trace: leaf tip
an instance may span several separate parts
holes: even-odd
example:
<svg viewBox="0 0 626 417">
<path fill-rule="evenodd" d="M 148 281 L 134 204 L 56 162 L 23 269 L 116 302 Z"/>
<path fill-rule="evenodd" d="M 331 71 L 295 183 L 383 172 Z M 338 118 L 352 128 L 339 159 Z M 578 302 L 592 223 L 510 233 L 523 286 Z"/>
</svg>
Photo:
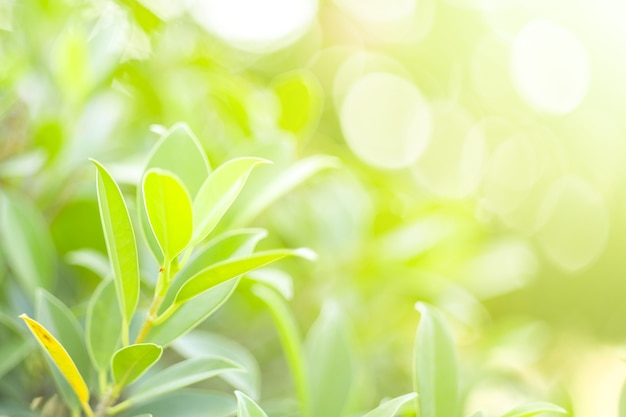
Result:
<svg viewBox="0 0 626 417">
<path fill-rule="evenodd" d="M 301 248 L 295 249 L 293 252 L 295 256 L 311 261 L 313 261 L 317 260 L 318 256 L 316 252 L 309 248 L 303 247 Z"/>
</svg>

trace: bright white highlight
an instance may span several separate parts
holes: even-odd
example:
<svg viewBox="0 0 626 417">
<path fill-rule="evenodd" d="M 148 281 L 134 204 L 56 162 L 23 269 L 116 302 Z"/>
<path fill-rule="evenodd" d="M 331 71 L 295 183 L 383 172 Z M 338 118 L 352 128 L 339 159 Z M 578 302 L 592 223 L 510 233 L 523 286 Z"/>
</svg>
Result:
<svg viewBox="0 0 626 417">
<path fill-rule="evenodd" d="M 534 20 L 525 26 L 515 38 L 511 53 L 511 69 L 514 82 L 519 92 L 529 104 L 541 110 L 555 114 L 566 114 L 575 109 L 582 101 L 588 89 L 590 73 L 588 57 L 584 47 L 576 37 L 570 32 L 556 23 L 548 20 Z"/>
<path fill-rule="evenodd" d="M 417 3 L 416 0 L 370 0 L 366 1 L 360 0 L 335 0 L 336 4 L 341 8 L 359 20 L 364 22 L 381 23 L 393 22 L 403 20 L 415 12 Z"/>
<path fill-rule="evenodd" d="M 191 4 L 190 13 L 195 20 L 208 31 L 237 47 L 252 52 L 264 52 L 274 50 L 284 46 L 294 41 L 305 32 L 315 17 L 317 10 L 317 0 L 196 0 Z"/>
<path fill-rule="evenodd" d="M 431 115 L 428 105 L 414 84 L 404 78 L 388 73 L 373 73 L 358 80 L 352 85 L 345 98 L 340 110 L 341 125 L 347 143 L 356 156 L 367 163 L 378 168 L 395 169 L 408 166 L 420 156 L 428 143 L 431 131 Z"/>
</svg>

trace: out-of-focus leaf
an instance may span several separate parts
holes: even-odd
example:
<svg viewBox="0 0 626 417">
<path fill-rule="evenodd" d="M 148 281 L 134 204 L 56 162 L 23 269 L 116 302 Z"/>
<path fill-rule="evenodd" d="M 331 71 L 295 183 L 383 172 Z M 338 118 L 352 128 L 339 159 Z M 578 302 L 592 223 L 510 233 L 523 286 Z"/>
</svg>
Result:
<svg viewBox="0 0 626 417">
<path fill-rule="evenodd" d="M 618 417 L 626 417 L 626 382 L 625 382 L 622 387 L 622 388 L 619 401 L 619 413 Z"/>
<path fill-rule="evenodd" d="M 234 362 L 240 364 L 245 370 L 245 372 L 236 371 L 232 372 L 225 372 L 219 375 L 223 379 L 236 388 L 243 391 L 254 399 L 259 398 L 260 392 L 260 368 L 255 358 L 247 349 L 231 340 L 219 335 L 200 330 L 195 330 L 175 340 L 172 344 L 173 347 L 178 353 L 187 358 L 194 358 L 210 356 L 218 356 L 230 359 Z"/>
<path fill-rule="evenodd" d="M 94 293 L 89 303 L 86 322 L 86 338 L 88 351 L 94 365 L 100 372 L 104 372 L 109 368 L 113 354 L 115 353 L 121 340 L 122 326 L 122 319 L 119 307 L 114 283 L 111 279 L 100 284 Z"/>
<path fill-rule="evenodd" d="M 234 256 L 245 256 L 251 254 L 259 241 L 268 234 L 264 229 L 254 229 L 250 228 L 230 231 L 218 236 L 207 243 L 176 275 L 169 287 L 163 303 L 163 308 L 169 306 L 173 301 L 178 291 L 185 282 L 207 268 L 217 263 L 225 260 Z"/>
<path fill-rule="evenodd" d="M 144 373 L 148 369 L 159 359 L 162 353 L 162 348 L 156 344 L 150 343 L 142 343 L 124 347 L 116 352 L 112 359 L 112 374 L 117 385 L 122 387 L 131 383 Z"/>
<path fill-rule="evenodd" d="M 14 368 L 24 358 L 30 354 L 35 346 L 31 339 L 24 338 L 14 322 L 2 313 L 0 313 L 0 338 L 2 342 L 0 345 L 0 358 L 3 358 L 0 362 L 0 380 L 8 372 Z"/>
<path fill-rule="evenodd" d="M 82 267 L 88 269 L 101 278 L 104 279 L 111 276 L 111 269 L 107 257 L 100 252 L 89 249 L 82 249 L 73 251 L 67 253 L 64 258 L 66 262 L 71 265 L 81 266 Z"/>
<path fill-rule="evenodd" d="M 417 307 L 421 314 L 416 336 L 414 365 L 415 363 L 414 378 L 415 391 L 419 394 L 418 400 L 421 417 L 457 417 L 459 410 L 459 395 L 457 361 L 456 353 L 452 337 L 440 313 L 433 307 L 420 302 Z"/>
<path fill-rule="evenodd" d="M 11 194 L 0 192 L 0 247 L 4 253 L 6 262 L 20 282 L 24 289 L 33 296 L 36 288 L 41 287 L 49 289 L 53 287 L 56 267 L 55 252 L 54 245 L 46 224 L 42 216 L 31 204 Z"/>
<path fill-rule="evenodd" d="M 241 391 L 235 391 L 235 396 L 236 394 L 238 404 L 237 409 L 237 417 L 268 417 L 266 413 L 262 410 L 260 406 L 257 404 L 249 397 Z"/>
<path fill-rule="evenodd" d="M 219 375 L 225 372 L 231 371 L 245 371 L 239 365 L 228 359 L 217 357 L 203 357 L 190 359 L 175 364 L 141 381 L 139 386 L 134 391 L 126 402 L 129 404 L 135 404 L 186 387 L 190 385 Z"/>
<path fill-rule="evenodd" d="M 404 405 L 417 398 L 417 393 L 409 393 L 386 401 L 373 410 L 367 413 L 364 417 L 394 417 L 400 410 Z"/>
<path fill-rule="evenodd" d="M 160 168 L 173 173 L 182 181 L 193 199 L 209 174 L 210 168 L 206 155 L 197 139 L 186 124 L 179 123 L 175 125 L 164 134 L 154 148 L 147 162 L 144 172 L 152 168 Z M 148 244 L 156 259 L 160 259 L 161 251 L 152 233 L 144 207 L 143 192 L 140 188 L 137 192 L 140 222 Z"/>
<path fill-rule="evenodd" d="M 245 206 L 240 209 L 230 224 L 236 227 L 245 226 L 274 202 L 322 170 L 339 166 L 339 160 L 335 157 L 323 155 L 310 156 L 299 161 L 281 173 L 272 180 L 262 189 L 256 191 L 254 196 L 250 201 L 246 201 Z"/>
<path fill-rule="evenodd" d="M 225 163 L 216 169 L 204 182 L 193 202 L 193 215 L 194 221 L 192 245 L 199 243 L 212 231 L 235 200 L 243 188 L 251 171 L 258 165 L 270 162 L 261 158 L 247 157 L 234 159 Z"/>
<path fill-rule="evenodd" d="M 484 417 L 484 413 L 481 411 L 477 411 L 477 412 L 471 415 L 471 417 Z"/>
<path fill-rule="evenodd" d="M 279 99 L 281 106 L 281 111 L 278 123 L 279 127 L 285 130 L 290 131 L 297 135 L 304 135 L 309 133 L 317 124 L 321 115 L 323 104 L 323 90 L 317 78 L 310 72 L 306 70 L 296 70 L 280 76 L 273 80 L 272 87 Z"/>
<path fill-rule="evenodd" d="M 181 306 L 168 318 L 158 325 L 152 328 L 148 334 L 147 340 L 165 346 L 171 342 L 194 328 L 221 307 L 232 294 L 237 286 L 238 280 L 231 280 L 221 284 L 190 300 Z"/>
<path fill-rule="evenodd" d="M 98 161 L 92 160 L 97 169 L 97 190 L 100 213 L 106 244 L 118 298 L 118 303 L 125 323 L 129 323 L 134 313 L 139 297 L 139 286 L 140 280 L 139 276 L 138 257 L 135 236 L 127 207 L 120 189 L 106 169 Z"/>
<path fill-rule="evenodd" d="M 207 268 L 188 280 L 181 288 L 178 292 L 175 299 L 175 303 L 181 304 L 211 288 L 218 284 L 277 261 L 290 256 L 300 256 L 306 258 L 310 258 L 314 255 L 310 251 L 302 248 L 293 250 L 289 249 L 282 249 L 260 252 L 243 258 L 231 259 L 218 263 Z"/>
<path fill-rule="evenodd" d="M 228 417 L 234 415 L 236 411 L 236 403 L 234 399 L 231 395 L 203 390 L 183 389 L 183 390 L 164 395 L 153 400 L 130 408 L 127 412 L 121 413 L 119 417 L 128 417 L 150 412 L 155 417 L 170 417 L 174 416 L 179 417 Z"/>
<path fill-rule="evenodd" d="M 543 413 L 548 412 L 564 414 L 567 414 L 567 411 L 561 407 L 547 402 L 531 402 L 516 407 L 512 410 L 503 415 L 502 417 L 531 417 Z"/>
<path fill-rule="evenodd" d="M 306 341 L 306 351 L 308 360 L 311 392 L 312 416 L 339 416 L 343 414 L 352 390 L 354 368 L 353 355 L 348 337 L 349 331 L 338 305 L 328 301 L 323 307 L 320 315 L 309 331 Z"/>
<path fill-rule="evenodd" d="M 273 268 L 262 268 L 246 274 L 246 278 L 271 286 L 276 290 L 287 300 L 292 300 L 294 291 L 293 288 L 293 279 L 289 274 L 281 270 Z"/>
<path fill-rule="evenodd" d="M 81 374 L 89 381 L 91 371 L 91 366 L 84 340 L 84 335 L 81 327 L 79 323 L 67 306 L 51 294 L 42 289 L 36 290 L 36 318 L 40 325 L 56 335 L 57 340 L 61 343 L 71 357 Z"/>
<path fill-rule="evenodd" d="M 137 0 L 118 0 L 118 2 L 127 7 L 129 10 L 135 21 L 142 29 L 148 33 L 151 33 L 155 31 L 160 27 L 162 23 L 161 19 L 141 2 Z"/>
<path fill-rule="evenodd" d="M 190 198 L 182 183 L 172 174 L 159 169 L 150 169 L 144 178 L 143 184 L 144 202 L 150 225 L 164 256 L 164 264 L 170 261 L 180 253 L 188 244 L 192 235 L 192 210 Z"/>
<path fill-rule="evenodd" d="M 72 359 L 62 345 L 40 324 L 36 321 L 30 318 L 25 313 L 19 316 L 24 320 L 31 331 L 38 341 L 54 362 L 63 375 L 70 384 L 81 402 L 82 403 L 87 403 L 89 399 L 89 391 L 85 382 L 78 370 Z"/>
</svg>

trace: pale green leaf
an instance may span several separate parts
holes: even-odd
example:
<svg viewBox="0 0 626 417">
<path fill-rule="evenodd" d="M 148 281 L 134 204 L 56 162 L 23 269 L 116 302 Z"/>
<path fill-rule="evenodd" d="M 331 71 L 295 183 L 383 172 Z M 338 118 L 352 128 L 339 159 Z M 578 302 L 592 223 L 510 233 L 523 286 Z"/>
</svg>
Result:
<svg viewBox="0 0 626 417">
<path fill-rule="evenodd" d="M 83 267 L 91 271 L 102 279 L 106 279 L 112 276 L 110 264 L 107 256 L 98 251 L 90 249 L 81 249 L 66 253 L 64 259 L 67 264 Z"/>
<path fill-rule="evenodd" d="M 484 413 L 482 411 L 478 411 L 476 412 L 469 417 L 484 417 Z"/>
<path fill-rule="evenodd" d="M 177 363 L 141 381 L 137 388 L 132 393 L 126 402 L 135 404 L 180 389 L 193 384 L 219 375 L 225 372 L 232 371 L 245 371 L 239 365 L 228 359 L 217 357 L 204 357 L 190 359 Z"/>
<path fill-rule="evenodd" d="M 198 140 L 186 124 L 178 123 L 165 132 L 153 149 L 144 169 L 144 173 L 152 168 L 159 168 L 174 173 L 182 182 L 193 199 L 209 174 L 210 168 L 206 155 Z M 140 188 L 137 193 L 138 211 L 141 227 L 149 247 L 157 260 L 161 260 L 162 254 L 159 245 L 152 232 L 144 206 L 143 190 Z"/>
<path fill-rule="evenodd" d="M 503 415 L 502 417 L 531 417 L 542 413 L 549 412 L 563 414 L 567 414 L 567 411 L 561 407 L 547 402 L 531 402 L 516 407 L 512 410 Z"/>
<path fill-rule="evenodd" d="M 176 296 L 175 303 L 181 304 L 188 300 L 221 283 L 256 269 L 290 256 L 312 257 L 311 252 L 303 249 L 280 249 L 256 253 L 246 257 L 227 260 L 213 265 L 203 270 L 183 284 Z"/>
<path fill-rule="evenodd" d="M 113 280 L 109 280 L 101 283 L 94 293 L 89 303 L 86 322 L 86 338 L 88 351 L 95 367 L 101 372 L 106 371 L 109 367 L 111 362 L 111 358 L 118 348 L 121 340 L 122 326 L 122 319 L 119 307 Z"/>
<path fill-rule="evenodd" d="M 622 387 L 622 388 L 619 401 L 619 413 L 618 417 L 626 417 L 626 382 L 625 382 Z"/>
<path fill-rule="evenodd" d="M 223 373 L 218 376 L 235 388 L 240 390 L 255 399 L 259 398 L 261 384 L 260 369 L 256 358 L 243 346 L 221 335 L 199 330 L 195 330 L 177 339 L 172 343 L 172 347 L 181 355 L 186 358 L 194 358 L 210 356 L 220 356 L 231 360 L 236 363 L 240 364 L 245 370 L 245 372 L 236 371 Z"/>
<path fill-rule="evenodd" d="M 142 343 L 124 347 L 116 352 L 112 359 L 112 374 L 117 385 L 122 387 L 131 383 L 144 373 L 148 369 L 159 359 L 162 353 L 162 348 L 156 344 L 148 343 Z"/>
<path fill-rule="evenodd" d="M 238 404 L 237 409 L 237 417 L 268 417 L 266 413 L 262 410 L 260 406 L 257 404 L 249 397 L 241 391 L 235 391 L 235 396 L 236 394 Z"/>
<path fill-rule="evenodd" d="M 353 361 L 354 354 L 350 345 L 348 326 L 337 304 L 332 302 L 326 302 L 323 307 L 320 316 L 312 326 L 306 340 L 306 351 L 310 373 L 311 402 L 313 409 L 312 416 L 339 416 L 343 414 L 351 393 L 355 368 Z"/>
<path fill-rule="evenodd" d="M 140 281 L 139 274 L 138 257 L 135 236 L 127 207 L 120 189 L 106 169 L 98 161 L 92 160 L 97 169 L 97 189 L 100 214 L 108 253 L 115 284 L 119 304 L 125 322 L 129 323 L 134 313 L 139 297 L 139 285 Z"/>
<path fill-rule="evenodd" d="M 435 308 L 419 302 L 417 307 L 421 314 L 420 320 L 416 336 L 414 364 L 414 379 L 415 391 L 419 393 L 419 400 L 420 416 L 425 417 L 457 417 L 460 408 L 457 363 L 457 357 L 452 337 L 441 314 Z"/>
<path fill-rule="evenodd" d="M 32 296 L 37 287 L 52 288 L 55 280 L 56 267 L 55 250 L 51 235 L 43 217 L 30 202 L 8 193 L 0 192 L 0 248 L 8 265 L 25 290 Z"/>
<path fill-rule="evenodd" d="M 339 160 L 335 157 L 324 155 L 316 155 L 300 160 L 285 170 L 279 173 L 258 189 L 255 189 L 254 195 L 246 201 L 244 205 L 240 207 L 235 217 L 229 224 L 238 227 L 247 225 L 255 218 L 273 203 L 310 178 L 314 175 L 326 169 L 339 167 Z"/>
<path fill-rule="evenodd" d="M 417 393 L 409 393 L 386 401 L 373 410 L 367 413 L 364 417 L 394 417 L 400 410 L 404 405 L 408 403 L 417 398 Z"/>
<path fill-rule="evenodd" d="M 151 341 L 160 345 L 165 346 L 194 328 L 216 311 L 228 300 L 237 286 L 238 280 L 231 280 L 219 285 L 188 301 L 177 309 L 172 315 L 157 326 L 153 327 L 148 334 L 147 340 Z"/>
<path fill-rule="evenodd" d="M 206 180 L 198 192 L 193 202 L 193 216 L 194 220 L 192 245 L 197 244 L 209 235 L 233 203 L 243 188 L 251 171 L 258 165 L 270 162 L 261 158 L 245 157 L 231 160 L 218 167 Z"/>
<path fill-rule="evenodd" d="M 151 169 L 146 174 L 143 181 L 144 204 L 152 230 L 158 242 L 165 259 L 163 263 L 171 261 L 175 257 L 188 245 L 192 232 L 192 211 L 190 198 L 185 188 L 177 178 L 172 174 L 159 169 Z"/>
<path fill-rule="evenodd" d="M 0 358 L 3 358 L 0 362 L 0 379 L 17 365 L 32 352 L 35 346 L 31 338 L 25 338 L 15 322 L 10 318 L 0 311 L 0 339 L 2 342 L 0 345 Z"/>
<path fill-rule="evenodd" d="M 183 390 L 164 395 L 142 404 L 129 408 L 128 411 L 119 415 L 121 417 L 128 417 L 143 413 L 151 413 L 153 417 L 229 417 L 235 414 L 236 410 L 236 403 L 232 395 L 204 390 L 183 389 Z"/>
</svg>

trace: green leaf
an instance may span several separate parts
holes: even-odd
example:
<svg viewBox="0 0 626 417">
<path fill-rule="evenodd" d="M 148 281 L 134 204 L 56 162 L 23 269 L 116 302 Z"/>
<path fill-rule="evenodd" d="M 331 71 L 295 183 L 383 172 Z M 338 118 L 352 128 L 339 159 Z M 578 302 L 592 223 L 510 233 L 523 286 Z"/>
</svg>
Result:
<svg viewBox="0 0 626 417">
<path fill-rule="evenodd" d="M 516 407 L 512 410 L 503 415 L 502 417 L 530 417 L 546 412 L 550 412 L 563 414 L 567 414 L 566 410 L 556 405 L 546 402 L 531 402 Z"/>
<path fill-rule="evenodd" d="M 127 402 L 133 404 L 147 400 L 185 387 L 190 385 L 219 375 L 224 372 L 231 371 L 243 371 L 243 368 L 234 362 L 225 358 L 215 357 L 205 357 L 189 359 L 175 364 L 164 370 L 152 375 L 148 378 L 143 380 L 130 396 Z"/>
<path fill-rule="evenodd" d="M 306 351 L 310 373 L 311 403 L 313 408 L 312 415 L 317 416 L 338 416 L 343 415 L 352 390 L 354 371 L 353 354 L 348 337 L 349 332 L 348 327 L 338 305 L 332 302 L 326 302 L 323 307 L 320 316 L 312 326 L 306 339 Z"/>
<path fill-rule="evenodd" d="M 238 284 L 238 280 L 232 280 L 223 283 L 188 301 L 177 309 L 172 315 L 157 326 L 153 327 L 148 334 L 147 340 L 151 341 L 160 345 L 165 346 L 194 328 L 220 308 L 230 297 Z"/>
<path fill-rule="evenodd" d="M 112 276 L 109 260 L 105 255 L 98 251 L 90 249 L 81 249 L 66 253 L 64 257 L 66 263 L 70 265 L 80 266 L 89 270 L 104 280 Z"/>
<path fill-rule="evenodd" d="M 417 393 L 410 393 L 392 399 L 387 401 L 383 403 L 373 410 L 367 413 L 364 417 L 394 417 L 400 410 L 404 405 L 417 398 Z"/>
<path fill-rule="evenodd" d="M 170 417 L 174 416 L 179 417 L 231 417 L 236 411 L 236 402 L 231 395 L 203 390 L 183 389 L 183 390 L 164 395 L 153 400 L 130 408 L 126 413 L 121 413 L 119 417 L 125 417 L 134 416 L 141 413 L 150 413 L 155 417 Z"/>
<path fill-rule="evenodd" d="M 97 169 L 97 190 L 100 213 L 107 249 L 112 270 L 119 304 L 125 324 L 124 331 L 133 316 L 139 297 L 139 287 L 140 283 L 137 248 L 134 232 L 127 207 L 120 189 L 106 169 L 98 161 L 92 160 Z"/>
<path fill-rule="evenodd" d="M 48 227 L 43 217 L 31 203 L 8 193 L 0 192 L 0 248 L 4 254 L 6 262 L 22 286 L 30 295 L 34 295 L 35 289 L 41 287 L 50 289 L 54 286 L 56 266 L 55 249 Z"/>
<path fill-rule="evenodd" d="M 17 365 L 32 352 L 35 346 L 31 338 L 26 339 L 16 324 L 11 318 L 0 312 L 0 339 L 2 342 L 0 345 L 0 358 L 3 358 L 0 362 L 0 379 Z"/>
<path fill-rule="evenodd" d="M 174 173 L 182 182 L 193 199 L 209 174 L 210 168 L 206 155 L 198 140 L 186 124 L 178 123 L 166 132 L 154 147 L 143 173 L 152 168 L 159 168 Z M 144 207 L 143 190 L 139 189 L 137 194 L 138 200 L 140 223 L 147 242 L 156 259 L 160 260 L 162 254 L 158 244 L 152 232 Z"/>
<path fill-rule="evenodd" d="M 162 353 L 162 347 L 151 343 L 143 343 L 124 347 L 116 352 L 112 359 L 112 372 L 114 380 L 118 386 L 123 387 L 131 383 L 144 373 L 148 369 L 159 359 Z"/>
<path fill-rule="evenodd" d="M 314 175 L 323 170 L 339 166 L 339 159 L 335 157 L 323 155 L 317 155 L 300 160 L 285 170 L 280 172 L 271 179 L 259 189 L 255 189 L 254 196 L 245 201 L 230 224 L 236 227 L 244 226 L 248 224 L 269 206 Z"/>
<path fill-rule="evenodd" d="M 169 262 L 181 252 L 189 243 L 192 233 L 192 211 L 190 198 L 186 190 L 179 180 L 172 174 L 159 169 L 151 169 L 146 174 L 143 181 L 144 202 L 149 221 L 164 257 L 163 264 Z"/>
<path fill-rule="evenodd" d="M 309 70 L 296 70 L 280 76 L 273 80 L 272 87 L 276 94 L 281 104 L 281 111 L 278 124 L 282 129 L 292 132 L 297 135 L 307 135 L 313 130 L 319 121 L 322 112 L 323 102 L 323 90 L 317 78 Z"/>
<path fill-rule="evenodd" d="M 68 307 L 51 294 L 42 289 L 38 289 L 36 293 L 36 303 L 35 308 L 37 321 L 51 333 L 54 334 L 57 339 L 71 357 L 81 374 L 88 380 L 91 372 L 91 365 L 85 344 L 83 331 L 78 321 Z"/>
<path fill-rule="evenodd" d="M 118 348 L 121 340 L 122 328 L 122 319 L 119 307 L 113 280 L 109 280 L 101 283 L 93 294 L 88 307 L 86 322 L 86 334 L 87 348 L 92 361 L 95 367 L 101 372 L 105 372 L 109 367 L 111 362 L 111 358 Z"/>
<path fill-rule="evenodd" d="M 261 158 L 247 157 L 234 159 L 225 163 L 216 169 L 204 182 L 193 202 L 193 216 L 194 220 L 192 245 L 197 244 L 209 235 L 233 203 L 243 188 L 251 171 L 258 165 L 270 162 Z"/>
<path fill-rule="evenodd" d="M 618 417 L 626 417 L 626 382 L 625 382 L 622 387 L 622 388 L 619 401 L 619 413 Z"/>
<path fill-rule="evenodd" d="M 236 394 L 238 404 L 237 411 L 237 417 L 268 417 L 266 413 L 249 397 L 245 394 L 240 391 L 235 391 L 235 396 Z"/>
<path fill-rule="evenodd" d="M 456 353 L 452 337 L 441 315 L 435 308 L 420 302 L 416 307 L 422 315 L 419 324 L 416 336 L 414 364 L 414 381 L 415 391 L 419 393 L 419 400 L 420 416 L 425 417 L 457 417 L 459 410 L 459 395 L 457 361 Z"/>
<path fill-rule="evenodd" d="M 175 299 L 175 303 L 181 304 L 211 288 L 216 285 L 256 269 L 267 265 L 289 256 L 312 257 L 311 251 L 302 248 L 293 250 L 287 249 L 282 249 L 260 252 L 243 258 L 231 259 L 218 263 L 207 268 L 185 282 L 178 292 Z"/>
<path fill-rule="evenodd" d="M 232 372 L 224 372 L 218 376 L 227 382 L 232 386 L 244 392 L 254 398 L 259 398 L 261 382 L 260 369 L 256 359 L 245 347 L 227 338 L 220 335 L 200 330 L 195 330 L 177 339 L 172 343 L 172 347 L 181 355 L 186 358 L 194 358 L 210 356 L 220 356 L 231 360 L 236 363 L 240 364 L 245 370 L 245 372 L 236 371 Z"/>
<path fill-rule="evenodd" d="M 219 262 L 235 256 L 245 256 L 251 253 L 261 239 L 265 237 L 267 233 L 264 229 L 256 228 L 229 231 L 220 235 L 208 242 L 176 275 L 170 285 L 162 306 L 162 310 L 171 305 L 178 291 L 184 283 L 205 269 Z"/>
<path fill-rule="evenodd" d="M 136 417 L 153 417 L 153 415 L 151 414 L 143 414 L 135 416 Z"/>
<path fill-rule="evenodd" d="M 484 417 L 484 413 L 481 411 L 477 411 L 477 412 L 471 415 L 470 417 Z"/>
</svg>

